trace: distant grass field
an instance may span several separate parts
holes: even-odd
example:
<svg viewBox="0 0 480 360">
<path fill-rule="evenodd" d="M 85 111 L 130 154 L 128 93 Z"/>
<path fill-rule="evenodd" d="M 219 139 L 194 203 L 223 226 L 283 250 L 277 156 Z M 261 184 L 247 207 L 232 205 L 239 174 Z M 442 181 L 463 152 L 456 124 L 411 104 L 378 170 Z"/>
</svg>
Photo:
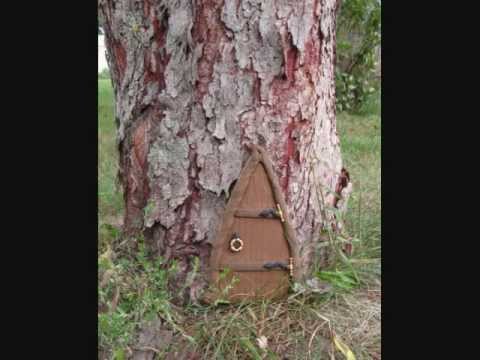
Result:
<svg viewBox="0 0 480 360">
<path fill-rule="evenodd" d="M 353 186 L 353 192 L 348 204 L 348 210 L 346 216 L 346 227 L 351 234 L 360 241 L 356 255 L 364 255 L 369 258 L 380 257 L 381 203 L 381 122 L 379 114 L 372 114 L 364 116 L 356 116 L 343 113 L 338 115 L 337 124 L 338 126 L 344 165 L 349 172 Z"/>
<path fill-rule="evenodd" d="M 119 233 L 111 224 L 117 222 L 122 213 L 122 194 L 116 187 L 117 158 L 113 106 L 113 93 L 109 79 L 98 79 L 99 195 L 99 276 L 102 280 L 99 289 L 100 303 L 108 305 L 109 311 L 99 314 L 99 341 L 102 359 L 123 359 L 133 350 L 136 332 L 147 318 L 158 316 L 165 320 L 167 334 L 184 334 L 180 337 L 173 335 L 171 343 L 179 342 L 157 350 L 159 358 L 168 353 L 170 358 L 182 358 L 174 354 L 183 348 L 203 359 L 281 359 L 277 354 L 288 355 L 290 359 L 323 358 L 325 349 L 324 342 L 332 328 L 352 350 L 358 359 L 380 359 L 380 286 L 381 230 L 380 168 L 381 134 L 380 105 L 378 97 L 364 107 L 363 115 L 337 114 L 337 121 L 344 164 L 349 173 L 354 187 L 345 218 L 347 232 L 355 239 L 352 263 L 356 274 L 360 276 L 361 282 L 356 281 L 350 270 L 342 267 L 321 273 L 320 278 L 333 283 L 335 291 L 324 296 L 302 295 L 282 302 L 254 304 L 250 306 L 215 309 L 210 307 L 179 309 L 170 304 L 164 285 L 165 273 L 144 258 L 140 252 L 135 261 L 112 255 L 111 243 Z M 259 342 L 261 335 L 269 341 L 266 349 Z"/>
<path fill-rule="evenodd" d="M 116 175 L 118 168 L 118 157 L 116 149 L 114 114 L 114 103 L 112 86 L 109 79 L 98 80 L 98 142 L 99 146 L 98 163 L 98 189 L 99 224 L 104 220 L 120 216 L 122 209 L 122 197 L 121 193 L 116 186 Z"/>
</svg>

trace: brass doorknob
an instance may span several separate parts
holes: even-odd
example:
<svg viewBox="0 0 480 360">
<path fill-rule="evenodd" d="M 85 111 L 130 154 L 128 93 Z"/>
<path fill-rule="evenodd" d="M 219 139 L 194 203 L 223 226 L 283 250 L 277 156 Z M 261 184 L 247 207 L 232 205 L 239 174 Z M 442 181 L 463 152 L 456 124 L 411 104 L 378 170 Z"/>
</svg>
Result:
<svg viewBox="0 0 480 360">
<path fill-rule="evenodd" d="M 236 252 L 238 252 L 242 250 L 243 248 L 243 242 L 237 234 L 235 233 L 233 236 L 233 237 L 230 242 L 230 247 L 231 251 Z"/>
</svg>

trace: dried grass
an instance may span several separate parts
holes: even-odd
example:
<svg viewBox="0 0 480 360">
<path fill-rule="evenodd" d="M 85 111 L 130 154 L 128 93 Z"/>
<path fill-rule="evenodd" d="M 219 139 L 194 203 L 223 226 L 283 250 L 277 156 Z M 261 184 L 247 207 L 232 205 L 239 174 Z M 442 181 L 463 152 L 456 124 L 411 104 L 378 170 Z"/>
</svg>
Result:
<svg viewBox="0 0 480 360">
<path fill-rule="evenodd" d="M 187 333 L 195 339 L 194 352 L 204 359 L 250 359 L 254 358 L 267 359 L 342 359 L 343 355 L 339 351 L 334 351 L 333 334 L 348 346 L 358 359 L 380 359 L 381 318 L 380 289 L 360 289 L 348 294 L 335 294 L 329 299 L 311 294 L 307 296 L 295 297 L 279 302 L 250 304 L 236 307 L 212 308 L 188 317 L 188 325 L 184 327 Z"/>
</svg>

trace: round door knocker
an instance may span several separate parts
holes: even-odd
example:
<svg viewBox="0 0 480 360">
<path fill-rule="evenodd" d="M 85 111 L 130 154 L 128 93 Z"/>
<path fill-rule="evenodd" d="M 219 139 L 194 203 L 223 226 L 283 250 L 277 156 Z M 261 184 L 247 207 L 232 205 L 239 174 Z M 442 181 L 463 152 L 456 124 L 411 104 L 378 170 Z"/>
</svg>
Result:
<svg viewBox="0 0 480 360">
<path fill-rule="evenodd" d="M 230 247 L 231 251 L 236 252 L 238 252 L 242 250 L 243 246 L 243 242 L 237 234 L 235 233 L 233 236 L 233 237 L 230 242 Z"/>
</svg>

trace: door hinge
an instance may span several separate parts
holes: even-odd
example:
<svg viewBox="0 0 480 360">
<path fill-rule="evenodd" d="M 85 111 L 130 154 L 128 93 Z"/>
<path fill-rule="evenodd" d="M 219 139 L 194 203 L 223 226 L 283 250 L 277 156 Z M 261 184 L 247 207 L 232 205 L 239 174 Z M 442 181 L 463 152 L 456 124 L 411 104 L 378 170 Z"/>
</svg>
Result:
<svg viewBox="0 0 480 360">
<path fill-rule="evenodd" d="M 290 257 L 287 265 L 283 262 L 275 261 L 277 262 L 268 262 L 263 265 L 264 268 L 268 269 L 272 269 L 279 268 L 284 270 L 288 270 L 291 277 L 293 277 L 294 268 L 294 264 L 293 259 L 294 258 Z"/>
<path fill-rule="evenodd" d="M 239 263 L 219 265 L 218 267 L 212 270 L 218 271 L 222 271 L 226 269 L 229 269 L 233 271 L 245 271 L 249 272 L 266 271 L 272 271 L 279 270 L 288 271 L 290 277 L 293 277 L 294 271 L 294 262 L 293 258 L 289 258 L 288 262 L 280 261 L 275 261 L 252 263 Z"/>
</svg>

